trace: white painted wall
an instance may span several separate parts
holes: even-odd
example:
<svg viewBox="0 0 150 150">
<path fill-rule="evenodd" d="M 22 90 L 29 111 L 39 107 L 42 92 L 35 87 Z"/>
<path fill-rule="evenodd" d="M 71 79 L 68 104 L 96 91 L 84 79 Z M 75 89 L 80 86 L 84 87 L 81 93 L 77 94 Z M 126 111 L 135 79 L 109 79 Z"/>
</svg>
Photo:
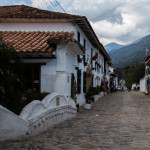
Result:
<svg viewBox="0 0 150 150">
<path fill-rule="evenodd" d="M 117 89 L 118 86 L 118 77 L 119 76 L 115 77 L 115 85 Z"/>
<path fill-rule="evenodd" d="M 18 116 L 13 113 L 0 105 L 0 141 L 11 139 L 16 139 L 22 137 L 24 137 L 30 135 L 35 135 L 40 133 L 41 132 L 45 131 L 52 126 L 57 124 L 68 119 L 75 117 L 77 112 L 76 107 L 75 101 L 71 99 L 67 99 L 65 96 L 58 93 L 54 93 L 47 95 L 42 101 L 36 100 L 32 101 L 32 102 L 25 106 L 20 115 L 21 116 Z"/>
<path fill-rule="evenodd" d="M 65 81 L 66 85 L 65 83 L 65 95 L 69 97 L 71 96 L 71 74 L 72 72 L 75 76 L 75 78 L 77 83 L 77 70 L 75 70 L 75 67 L 78 66 L 77 61 L 77 55 L 67 47 L 65 48 L 67 49 L 66 56 L 66 64 L 65 68 L 66 72 Z"/>
<path fill-rule="evenodd" d="M 142 92 L 146 92 L 147 91 L 146 88 L 146 77 L 145 77 L 141 79 L 140 82 L 140 91 Z"/>
<path fill-rule="evenodd" d="M 0 105 L 0 141 L 6 140 L 9 139 L 14 139 L 16 138 L 25 136 L 28 130 L 28 123 L 12 112 L 5 108 Z"/>
<path fill-rule="evenodd" d="M 71 23 L 67 22 L 69 23 L 0 23 L 0 30 L 3 31 L 69 31 L 67 32 L 75 31 L 74 27 Z"/>
<path fill-rule="evenodd" d="M 61 92 L 59 93 L 64 94 L 65 92 L 65 78 L 66 56 L 66 50 L 64 45 L 58 45 L 57 48 L 58 46 L 56 53 L 56 59 L 49 60 L 46 64 L 41 66 L 41 92 Z"/>
</svg>

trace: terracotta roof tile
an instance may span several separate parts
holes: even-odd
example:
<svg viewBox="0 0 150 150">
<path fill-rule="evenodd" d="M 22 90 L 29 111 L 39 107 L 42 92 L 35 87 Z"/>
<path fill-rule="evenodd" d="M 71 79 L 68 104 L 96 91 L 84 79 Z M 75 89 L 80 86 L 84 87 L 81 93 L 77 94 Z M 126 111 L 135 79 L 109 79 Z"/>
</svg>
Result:
<svg viewBox="0 0 150 150">
<path fill-rule="evenodd" d="M 102 54 L 106 59 L 106 60 L 110 61 L 111 59 L 105 50 L 103 46 L 99 41 L 99 40 L 96 35 L 89 22 L 85 16 L 74 15 L 70 14 L 55 12 L 50 11 L 46 10 L 39 9 L 24 5 L 15 5 L 11 6 L 0 6 L 0 19 L 2 19 L 4 21 L 7 17 L 10 21 L 10 18 L 15 18 L 19 20 L 20 22 L 20 19 L 49 19 L 47 20 L 53 19 L 57 19 L 61 20 L 63 19 L 71 21 L 76 23 L 81 29 L 85 34 L 89 40 L 95 48 L 101 49 Z"/>
<path fill-rule="evenodd" d="M 41 19 L 39 18 L 48 19 L 67 19 L 82 18 L 82 16 L 77 15 L 73 15 L 64 13 L 54 12 L 46 10 L 39 9 L 24 5 L 14 5 L 12 6 L 0 6 L 0 18 L 37 18 Z"/>
<path fill-rule="evenodd" d="M 71 41 L 77 43 L 83 52 L 85 51 L 85 50 L 81 44 L 79 43 L 73 38 L 74 34 L 73 32 L 44 32 L 36 31 L 30 32 L 32 31 L 27 32 L 23 31 L 24 32 L 18 31 L 0 31 L 0 37 L 1 35 L 6 42 L 7 40 L 7 43 L 11 44 L 17 52 L 51 52 L 55 50 L 51 45 L 54 44 L 56 44 L 63 40 Z"/>
</svg>

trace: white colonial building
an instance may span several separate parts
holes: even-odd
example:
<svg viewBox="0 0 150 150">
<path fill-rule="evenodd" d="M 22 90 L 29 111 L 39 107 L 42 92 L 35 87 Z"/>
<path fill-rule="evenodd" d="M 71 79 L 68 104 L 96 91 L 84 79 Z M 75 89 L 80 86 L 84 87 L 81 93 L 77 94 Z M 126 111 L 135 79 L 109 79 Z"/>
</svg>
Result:
<svg viewBox="0 0 150 150">
<path fill-rule="evenodd" d="M 116 68 L 114 68 L 111 66 L 109 66 L 109 80 L 110 88 L 112 91 L 117 89 L 118 85 L 118 81 L 119 83 L 118 78 L 118 74 L 116 72 Z"/>
<path fill-rule="evenodd" d="M 84 95 L 90 85 L 96 86 L 100 84 L 106 74 L 109 81 L 109 65 L 108 65 L 111 60 L 109 56 L 105 50 L 103 46 L 99 41 L 89 22 L 86 17 L 82 16 L 53 12 L 39 9 L 23 5 L 17 5 L 15 6 L 8 6 L 0 7 L 0 34 L 8 43 L 12 44 L 16 51 L 17 51 L 22 55 L 25 65 L 24 72 L 25 76 L 29 79 L 28 84 L 29 90 L 33 92 L 59 92 L 67 97 L 71 97 L 71 92 L 72 78 L 74 78 L 77 84 L 77 102 L 82 105 L 85 101 Z"/>
<path fill-rule="evenodd" d="M 150 93 L 150 56 L 148 53 L 147 56 L 145 58 L 145 75 L 140 81 L 140 90 L 141 92 Z"/>
</svg>

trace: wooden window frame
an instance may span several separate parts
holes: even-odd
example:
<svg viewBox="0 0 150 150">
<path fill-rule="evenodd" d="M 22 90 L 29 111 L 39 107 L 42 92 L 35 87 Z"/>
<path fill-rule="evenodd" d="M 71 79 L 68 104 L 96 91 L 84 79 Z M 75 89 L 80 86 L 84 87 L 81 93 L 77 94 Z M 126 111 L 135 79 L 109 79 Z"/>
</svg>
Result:
<svg viewBox="0 0 150 150">
<path fill-rule="evenodd" d="M 78 30 L 77 35 L 77 40 L 80 44 L 80 32 Z"/>
<path fill-rule="evenodd" d="M 81 70 L 77 70 L 77 93 L 80 94 L 81 94 Z"/>
</svg>

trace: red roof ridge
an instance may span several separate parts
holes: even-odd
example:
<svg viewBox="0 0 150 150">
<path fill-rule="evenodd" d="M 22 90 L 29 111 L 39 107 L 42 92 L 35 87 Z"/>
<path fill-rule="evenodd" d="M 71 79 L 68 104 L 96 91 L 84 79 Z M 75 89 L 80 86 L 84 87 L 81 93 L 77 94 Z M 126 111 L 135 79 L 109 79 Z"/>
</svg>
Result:
<svg viewBox="0 0 150 150">
<path fill-rule="evenodd" d="M 8 6 L 0 6 L 0 18 L 40 18 L 55 19 L 59 18 L 63 19 L 76 18 L 81 18 L 85 16 L 83 16 L 75 15 L 66 13 L 58 12 L 51 11 L 38 8 L 32 7 L 33 6 L 23 5 L 10 5 Z"/>
</svg>

